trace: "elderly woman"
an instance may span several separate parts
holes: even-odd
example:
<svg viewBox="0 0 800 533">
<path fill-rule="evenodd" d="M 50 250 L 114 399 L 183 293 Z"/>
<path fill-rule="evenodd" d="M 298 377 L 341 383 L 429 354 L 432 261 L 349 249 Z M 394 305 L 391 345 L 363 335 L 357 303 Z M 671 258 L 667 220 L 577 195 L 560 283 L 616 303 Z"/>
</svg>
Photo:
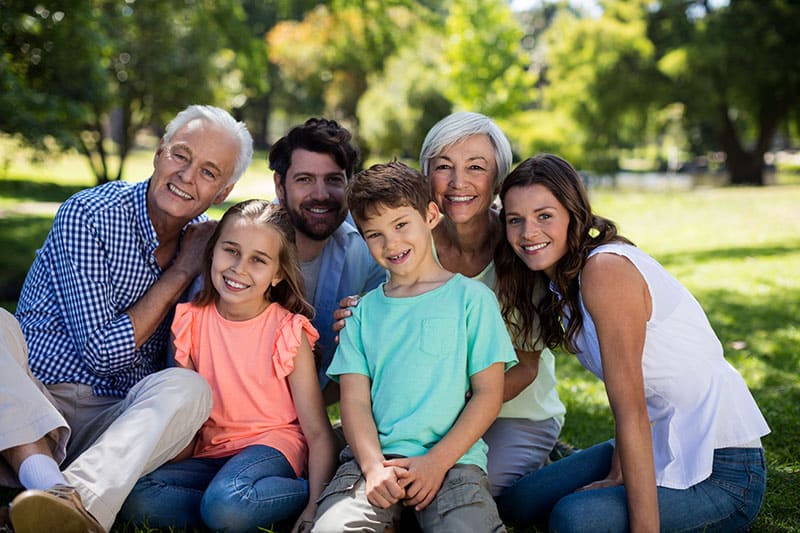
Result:
<svg viewBox="0 0 800 533">
<path fill-rule="evenodd" d="M 433 197 L 444 217 L 434 230 L 434 254 L 444 268 L 481 281 L 494 290 L 495 286 L 494 250 L 504 236 L 498 212 L 491 207 L 504 179 L 511 169 L 512 155 L 508 140 L 497 125 L 485 115 L 468 112 L 457 112 L 446 117 L 433 126 L 425 138 L 420 155 L 421 170 L 430 180 Z M 489 447 L 488 468 L 493 495 L 497 496 L 520 477 L 541 467 L 546 461 L 557 440 L 563 421 L 565 409 L 557 394 L 553 354 L 541 344 L 533 345 L 515 342 L 519 363 L 506 373 L 503 408 L 498 418 L 483 437 Z"/>
</svg>

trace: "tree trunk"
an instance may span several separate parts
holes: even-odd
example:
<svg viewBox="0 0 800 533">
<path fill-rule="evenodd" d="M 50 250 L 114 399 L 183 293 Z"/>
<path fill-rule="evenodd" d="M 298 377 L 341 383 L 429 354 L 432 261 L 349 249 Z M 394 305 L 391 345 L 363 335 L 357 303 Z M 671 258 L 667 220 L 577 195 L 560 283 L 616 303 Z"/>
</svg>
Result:
<svg viewBox="0 0 800 533">
<path fill-rule="evenodd" d="M 721 118 L 721 127 L 718 133 L 718 140 L 721 148 L 726 154 L 726 166 L 728 170 L 731 184 L 740 185 L 764 185 L 763 174 L 763 153 L 757 150 L 749 151 L 743 147 L 734 123 L 730 116 L 729 109 L 727 103 L 721 103 L 719 111 Z"/>
<path fill-rule="evenodd" d="M 722 126 L 718 135 L 720 146 L 726 154 L 726 164 L 729 172 L 731 184 L 738 185 L 766 185 L 764 155 L 771 145 L 779 123 L 778 116 L 771 107 L 767 105 L 760 110 L 757 123 L 758 137 L 752 149 L 748 150 L 743 147 L 735 125 L 730 116 L 727 104 L 723 103 L 720 107 Z"/>
<path fill-rule="evenodd" d="M 765 185 L 764 168 L 764 152 L 754 151 L 742 151 L 738 153 L 728 152 L 726 162 L 730 177 L 730 183 L 734 185 Z"/>
</svg>

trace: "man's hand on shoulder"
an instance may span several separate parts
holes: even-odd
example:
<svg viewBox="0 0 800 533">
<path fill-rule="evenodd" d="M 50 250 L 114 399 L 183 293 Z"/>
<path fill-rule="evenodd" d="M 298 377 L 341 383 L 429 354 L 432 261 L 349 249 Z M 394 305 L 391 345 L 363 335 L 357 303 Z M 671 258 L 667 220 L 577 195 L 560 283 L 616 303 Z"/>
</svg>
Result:
<svg viewBox="0 0 800 533">
<path fill-rule="evenodd" d="M 344 297 L 340 300 L 338 309 L 334 310 L 332 328 L 336 334 L 335 341 L 337 344 L 339 340 L 338 334 L 345 326 L 346 319 L 352 315 L 351 307 L 356 307 L 360 301 L 360 295 L 352 295 Z"/>
<path fill-rule="evenodd" d="M 180 247 L 174 263 L 172 267 L 186 272 L 191 279 L 200 274 L 203 262 L 205 248 L 213 233 L 218 223 L 217 221 L 206 221 L 190 225 L 184 233 L 180 243 Z"/>
</svg>

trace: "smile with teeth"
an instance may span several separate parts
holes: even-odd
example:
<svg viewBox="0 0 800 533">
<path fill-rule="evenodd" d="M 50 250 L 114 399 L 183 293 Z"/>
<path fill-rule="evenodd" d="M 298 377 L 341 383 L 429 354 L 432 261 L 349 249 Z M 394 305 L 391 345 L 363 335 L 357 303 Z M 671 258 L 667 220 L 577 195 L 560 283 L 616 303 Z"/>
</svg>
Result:
<svg viewBox="0 0 800 533">
<path fill-rule="evenodd" d="M 446 198 L 449 202 L 456 203 L 462 203 L 471 201 L 477 197 L 475 196 L 446 196 Z"/>
<path fill-rule="evenodd" d="M 332 210 L 328 208 L 323 208 L 315 207 L 313 208 L 307 208 L 308 211 L 314 214 L 326 214 Z"/>
<path fill-rule="evenodd" d="M 535 252 L 544 248 L 550 244 L 546 242 L 544 243 L 540 243 L 532 245 L 523 245 L 522 248 L 525 252 Z"/>
<path fill-rule="evenodd" d="M 171 192 L 180 197 L 187 200 L 193 200 L 193 197 L 184 191 L 182 190 L 170 183 L 167 184 L 168 188 Z"/>
<path fill-rule="evenodd" d="M 410 253 L 410 250 L 406 250 L 397 255 L 392 256 L 388 256 L 388 260 L 394 262 L 402 260 L 405 257 Z"/>
<path fill-rule="evenodd" d="M 234 289 L 238 290 L 245 289 L 249 287 L 250 286 L 233 280 L 227 277 L 223 277 L 225 284 L 231 288 Z"/>
</svg>

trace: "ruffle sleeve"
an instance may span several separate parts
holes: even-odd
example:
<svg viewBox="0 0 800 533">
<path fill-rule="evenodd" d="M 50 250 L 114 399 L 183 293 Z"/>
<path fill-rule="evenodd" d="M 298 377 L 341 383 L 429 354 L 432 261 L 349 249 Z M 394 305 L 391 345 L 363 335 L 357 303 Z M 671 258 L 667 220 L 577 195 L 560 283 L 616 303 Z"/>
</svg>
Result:
<svg viewBox="0 0 800 533">
<path fill-rule="evenodd" d="M 193 329 L 196 313 L 196 307 L 189 303 L 177 304 L 171 328 L 172 332 L 174 349 L 174 358 L 177 363 L 182 366 L 187 366 L 193 349 L 192 341 L 193 339 Z"/>
<path fill-rule="evenodd" d="M 304 315 L 288 313 L 281 321 L 275 340 L 275 346 L 273 352 L 273 363 L 276 374 L 280 379 L 290 375 L 294 368 L 294 359 L 301 343 L 302 335 L 306 336 L 312 349 L 319 338 L 319 333 Z"/>
</svg>

